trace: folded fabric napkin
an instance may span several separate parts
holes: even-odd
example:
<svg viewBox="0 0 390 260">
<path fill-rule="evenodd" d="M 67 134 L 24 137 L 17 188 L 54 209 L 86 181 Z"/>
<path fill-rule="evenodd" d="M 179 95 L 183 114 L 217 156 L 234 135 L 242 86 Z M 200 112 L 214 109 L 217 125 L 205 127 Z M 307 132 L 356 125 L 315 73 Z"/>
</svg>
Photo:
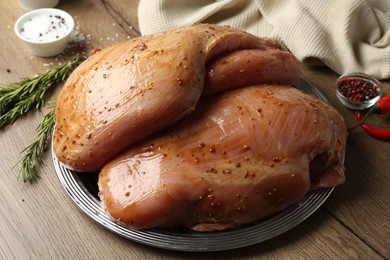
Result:
<svg viewBox="0 0 390 260">
<path fill-rule="evenodd" d="M 143 35 L 152 34 L 199 22 L 227 25 L 261 36 L 273 37 L 277 39 L 297 57 L 303 63 L 310 66 L 326 65 L 339 74 L 354 72 L 363 72 L 380 79 L 390 79 L 390 0 L 329 0 L 323 1 L 301 0 L 201 0 L 194 1 L 182 0 L 141 0 L 138 9 L 139 26 Z"/>
</svg>

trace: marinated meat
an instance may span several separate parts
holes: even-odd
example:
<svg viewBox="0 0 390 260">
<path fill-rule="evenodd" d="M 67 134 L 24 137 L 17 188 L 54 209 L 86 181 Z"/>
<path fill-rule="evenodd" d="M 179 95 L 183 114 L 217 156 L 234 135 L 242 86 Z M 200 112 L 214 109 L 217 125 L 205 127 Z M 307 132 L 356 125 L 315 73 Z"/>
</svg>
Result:
<svg viewBox="0 0 390 260">
<path fill-rule="evenodd" d="M 183 226 L 202 231 L 222 229 L 256 221 L 288 207 L 303 197 L 309 190 L 322 187 L 334 187 L 344 182 L 344 170 L 343 161 L 347 132 L 343 119 L 335 109 L 321 101 L 290 86 L 268 85 L 259 85 L 234 90 L 201 99 L 194 113 L 177 123 L 169 129 L 165 129 L 129 147 L 126 151 L 103 167 L 99 177 L 99 193 L 106 210 L 113 218 L 138 229 L 146 228 Z"/>
<path fill-rule="evenodd" d="M 234 66 L 218 66 L 218 60 L 227 59 L 226 55 L 241 50 L 240 54 L 246 57 L 251 56 L 251 62 L 241 62 L 240 69 L 244 71 L 253 71 L 262 76 L 246 74 L 246 82 L 254 83 L 277 83 L 292 84 L 299 76 L 299 63 L 290 53 L 286 51 L 273 39 L 256 37 L 250 34 L 227 27 L 204 24 L 197 24 L 156 35 L 146 36 L 128 40 L 104 49 L 81 64 L 71 75 L 60 93 L 56 106 L 56 125 L 53 138 L 54 151 L 60 161 L 78 171 L 94 171 L 99 169 L 108 161 L 129 145 L 142 139 L 155 131 L 173 123 L 194 110 L 203 90 L 206 77 L 215 69 L 231 75 L 232 84 L 219 84 L 224 81 L 229 81 L 229 77 L 223 79 L 208 77 L 206 89 L 213 93 L 221 92 L 227 88 L 242 87 L 242 82 L 235 82 L 236 74 Z M 210 61 L 209 73 L 206 73 L 206 65 Z M 245 55 L 245 50 L 252 51 Z M 271 59 L 273 66 L 268 66 Z"/>
</svg>

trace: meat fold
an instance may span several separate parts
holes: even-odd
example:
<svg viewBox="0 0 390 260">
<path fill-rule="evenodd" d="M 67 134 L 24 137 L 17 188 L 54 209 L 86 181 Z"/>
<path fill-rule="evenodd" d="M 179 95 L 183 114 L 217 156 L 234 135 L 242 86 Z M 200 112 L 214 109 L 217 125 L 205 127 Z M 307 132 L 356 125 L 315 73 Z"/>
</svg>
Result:
<svg viewBox="0 0 390 260">
<path fill-rule="evenodd" d="M 292 84 L 297 80 L 300 73 L 299 66 L 294 66 L 296 60 L 293 56 L 272 46 L 265 45 L 260 48 L 247 50 L 238 50 L 212 60 L 206 64 L 206 71 L 207 71 L 203 95 L 208 95 L 221 92 L 225 90 L 254 85 L 259 84 Z M 291 76 L 296 74 L 296 79 Z"/>
<path fill-rule="evenodd" d="M 99 195 L 107 212 L 115 219 L 136 229 L 181 226 L 200 231 L 218 230 L 253 222 L 260 220 L 297 202 L 311 189 L 336 186 L 344 182 L 344 169 L 343 162 L 347 133 L 345 124 L 339 113 L 329 105 L 290 86 L 270 85 L 258 85 L 234 90 L 202 99 L 194 113 L 174 125 L 155 134 L 130 147 L 123 153 L 104 166 L 99 177 Z"/>
<path fill-rule="evenodd" d="M 131 39 L 104 49 L 83 62 L 70 76 L 58 97 L 55 109 L 56 123 L 53 138 L 54 151 L 58 159 L 72 169 L 86 172 L 99 170 L 103 165 L 128 146 L 144 138 L 150 134 L 178 120 L 193 111 L 203 91 L 207 74 L 206 93 L 217 93 L 232 88 L 244 86 L 236 80 L 235 66 L 228 66 L 227 62 L 230 52 L 233 57 L 238 50 L 242 56 L 251 57 L 249 63 L 239 59 L 237 63 L 243 71 L 255 71 L 258 75 L 246 73 L 244 83 L 278 83 L 291 84 L 299 78 L 299 63 L 290 53 L 284 50 L 275 40 L 268 38 L 259 38 L 247 33 L 227 27 L 205 24 L 197 24 L 192 26 L 181 28 L 164 33 Z M 222 78 L 210 76 L 215 69 L 232 76 Z M 230 80 L 232 84 L 220 84 Z M 209 62 L 208 70 L 206 74 L 206 66 Z M 268 66 L 272 60 L 273 67 Z M 244 52 L 251 51 L 250 55 Z"/>
</svg>

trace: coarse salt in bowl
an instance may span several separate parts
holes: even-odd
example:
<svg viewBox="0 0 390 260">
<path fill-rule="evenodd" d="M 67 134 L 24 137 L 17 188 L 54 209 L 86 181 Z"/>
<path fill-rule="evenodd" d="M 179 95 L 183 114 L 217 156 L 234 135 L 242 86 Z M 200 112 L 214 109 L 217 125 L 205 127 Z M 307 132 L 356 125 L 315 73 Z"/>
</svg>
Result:
<svg viewBox="0 0 390 260">
<path fill-rule="evenodd" d="M 339 99 L 343 105 L 349 108 L 357 110 L 363 110 L 368 108 L 375 104 L 379 100 L 382 95 L 382 84 L 378 80 L 374 78 L 369 75 L 362 73 L 351 73 L 342 75 L 338 78 L 336 88 L 336 95 Z"/>
<path fill-rule="evenodd" d="M 19 18 L 15 23 L 14 30 L 17 36 L 24 41 L 34 54 L 43 57 L 50 57 L 58 55 L 66 48 L 72 31 L 74 27 L 74 21 L 71 15 L 62 10 L 53 8 L 43 8 L 41 9 L 37 9 L 26 13 Z"/>
</svg>

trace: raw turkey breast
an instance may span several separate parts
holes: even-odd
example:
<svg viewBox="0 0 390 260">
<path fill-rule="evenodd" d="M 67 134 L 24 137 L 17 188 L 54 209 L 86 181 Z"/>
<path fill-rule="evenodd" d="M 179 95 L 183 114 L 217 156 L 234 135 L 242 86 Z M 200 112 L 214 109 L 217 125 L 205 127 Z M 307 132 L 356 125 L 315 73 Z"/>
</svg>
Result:
<svg viewBox="0 0 390 260">
<path fill-rule="evenodd" d="M 182 226 L 201 231 L 221 229 L 253 222 L 261 219 L 287 207 L 301 199 L 309 190 L 321 187 L 334 187 L 344 182 L 344 172 L 343 159 L 347 133 L 345 124 L 339 113 L 330 106 L 292 87 L 273 85 L 258 85 L 234 90 L 202 99 L 193 113 L 170 128 L 161 131 L 132 146 L 105 166 L 100 173 L 99 182 L 99 194 L 107 212 L 114 218 L 136 229 L 160 227 L 173 227 Z"/>
<path fill-rule="evenodd" d="M 249 84 L 275 83 L 282 84 L 292 84 L 299 78 L 299 63 L 290 53 L 286 51 L 273 39 L 256 37 L 250 34 L 227 27 L 204 24 L 197 24 L 192 26 L 181 28 L 157 35 L 146 36 L 128 40 L 104 49 L 84 62 L 74 71 L 66 82 L 58 98 L 55 109 L 56 123 L 53 138 L 54 152 L 61 162 L 78 171 L 94 171 L 99 169 L 108 161 L 129 145 L 168 125 L 173 123 L 194 110 L 203 90 L 205 95 Z M 234 61 L 236 65 L 232 67 L 230 63 Z M 242 81 L 236 79 L 241 74 Z"/>
</svg>

